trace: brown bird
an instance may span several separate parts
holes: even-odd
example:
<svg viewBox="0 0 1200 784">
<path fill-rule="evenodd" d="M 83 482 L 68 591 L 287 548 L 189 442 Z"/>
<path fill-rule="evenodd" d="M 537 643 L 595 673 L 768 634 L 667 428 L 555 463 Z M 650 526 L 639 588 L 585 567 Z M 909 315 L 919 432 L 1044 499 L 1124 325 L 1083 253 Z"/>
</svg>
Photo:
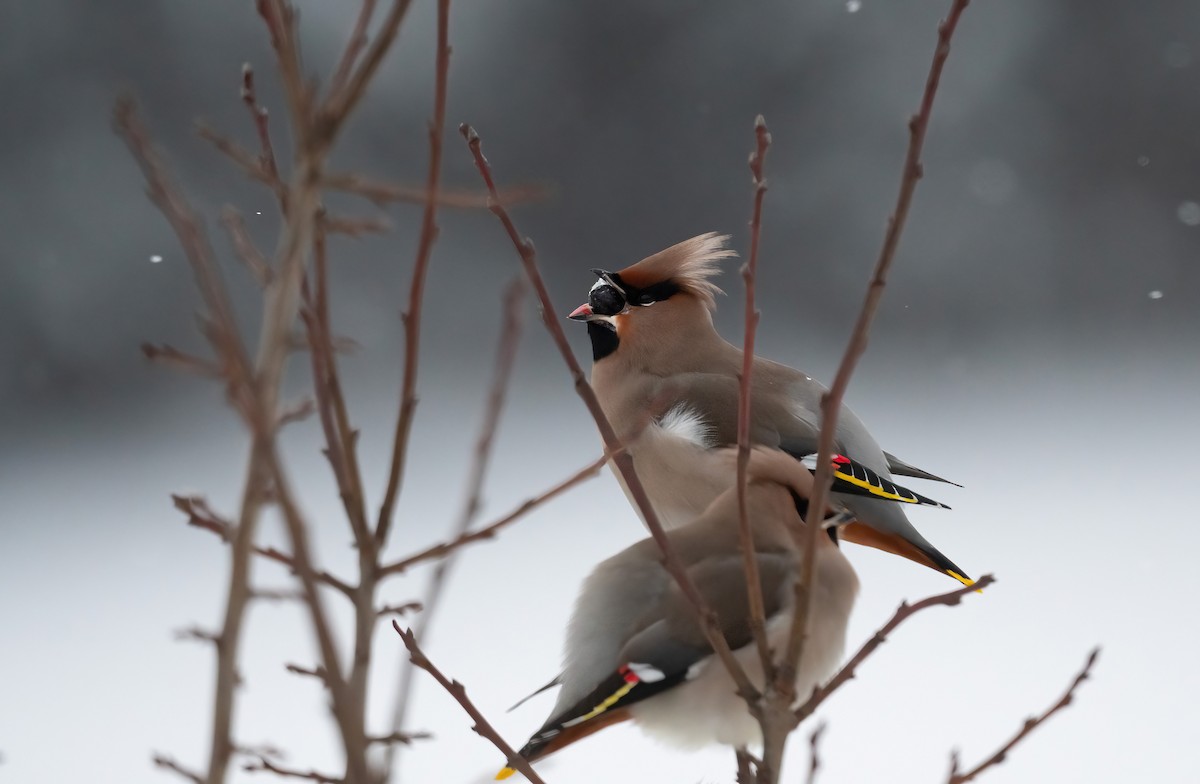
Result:
<svg viewBox="0 0 1200 784">
<path fill-rule="evenodd" d="M 721 338 L 711 321 L 718 287 L 710 280 L 719 273 L 719 262 L 736 254 L 725 247 L 726 236 L 709 233 L 684 241 L 617 272 L 592 270 L 599 278 L 589 292 L 588 302 L 570 314 L 570 318 L 586 322 L 593 349 L 592 383 L 605 412 L 619 431 L 653 415 L 653 422 L 628 445 L 638 473 L 664 526 L 678 526 L 696 517 L 736 479 L 715 456 L 720 448 L 736 443 L 739 382 L 744 351 Z M 838 418 L 833 499 L 857 520 L 844 531 L 844 539 L 897 554 L 971 584 L 966 574 L 919 533 L 904 514 L 903 504 L 945 506 L 893 482 L 891 473 L 938 481 L 947 481 L 882 451 L 861 421 L 844 405 Z M 779 450 L 812 465 L 817 449 L 820 399 L 827 389 L 804 373 L 760 357 L 753 358 L 750 442 Z M 659 401 L 659 410 L 647 412 L 648 401 Z"/>
<path fill-rule="evenodd" d="M 530 763 L 610 725 L 631 719 L 645 732 L 677 747 L 694 748 L 714 742 L 742 748 L 761 742 L 760 731 L 722 663 L 714 655 L 689 603 L 663 566 L 658 545 L 648 537 L 601 563 L 584 582 L 568 629 L 559 697 L 550 717 L 518 753 Z M 804 538 L 802 515 L 807 515 L 813 480 L 808 469 L 780 451 L 758 448 L 752 450 L 748 473 L 747 508 L 766 613 L 768 640 L 773 651 L 785 649 Z M 702 515 L 668 533 L 673 550 L 710 606 L 717 612 L 723 635 L 752 681 L 761 689 L 764 677 L 750 629 L 746 581 L 739 544 L 739 512 L 734 488 L 719 495 Z M 837 526 L 847 518 L 830 513 L 824 524 L 829 535 L 817 538 L 815 587 L 809 637 L 796 677 L 797 693 L 806 695 L 830 675 L 842 658 L 847 623 L 859 586 L 854 570 L 837 547 Z M 712 461 L 732 475 L 737 449 L 713 449 Z M 496 778 L 508 778 L 515 770 L 506 766 Z"/>
</svg>

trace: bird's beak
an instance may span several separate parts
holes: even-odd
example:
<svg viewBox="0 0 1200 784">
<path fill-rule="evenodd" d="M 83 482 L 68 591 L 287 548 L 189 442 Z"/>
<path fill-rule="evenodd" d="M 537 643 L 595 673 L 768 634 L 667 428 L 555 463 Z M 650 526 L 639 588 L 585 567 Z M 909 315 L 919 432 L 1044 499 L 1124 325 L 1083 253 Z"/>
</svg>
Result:
<svg viewBox="0 0 1200 784">
<path fill-rule="evenodd" d="M 581 305 L 571 312 L 567 317 L 572 320 L 581 321 L 590 321 L 593 315 L 593 312 L 589 304 L 586 303 Z"/>
<path fill-rule="evenodd" d="M 950 576 L 966 586 L 973 585 L 975 581 L 966 576 L 961 569 L 935 548 L 927 543 L 918 544 L 899 534 L 881 531 L 857 521 L 845 526 L 840 533 L 842 540 L 882 550 L 905 558 Z"/>
</svg>

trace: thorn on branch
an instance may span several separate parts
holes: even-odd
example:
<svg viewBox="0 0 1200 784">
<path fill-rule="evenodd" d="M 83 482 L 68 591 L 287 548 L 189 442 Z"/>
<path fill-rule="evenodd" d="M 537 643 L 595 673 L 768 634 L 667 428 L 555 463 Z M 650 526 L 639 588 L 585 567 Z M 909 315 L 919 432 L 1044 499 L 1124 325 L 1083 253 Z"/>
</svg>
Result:
<svg viewBox="0 0 1200 784">
<path fill-rule="evenodd" d="M 290 778 L 303 779 L 318 782 L 318 784 L 343 784 L 344 779 L 329 776 L 313 770 L 305 771 L 287 768 L 277 765 L 266 756 L 259 756 L 257 760 L 245 764 L 242 769 L 247 772 L 270 772 L 283 777 Z"/>
<path fill-rule="evenodd" d="M 312 668 L 308 668 L 292 663 L 287 663 L 284 668 L 289 672 L 296 675 L 314 678 L 322 682 L 323 684 L 328 685 L 327 672 L 324 667 L 318 665 Z"/>
<path fill-rule="evenodd" d="M 139 347 L 146 359 L 207 378 L 219 378 L 223 375 L 217 363 L 186 353 L 166 344 L 154 344 L 145 342 Z"/>
<path fill-rule="evenodd" d="M 380 608 L 377 612 L 377 616 L 381 617 L 393 614 L 398 615 L 402 617 L 411 612 L 419 612 L 423 610 L 423 606 L 421 602 L 415 601 L 411 601 L 398 605 L 386 605 Z"/>
<path fill-rule="evenodd" d="M 204 779 L 199 774 L 187 769 L 170 757 L 160 754 L 156 754 L 152 757 L 153 765 L 173 772 L 187 780 L 197 784 L 204 784 Z"/>
<path fill-rule="evenodd" d="M 278 425 L 280 427 L 305 420 L 315 412 L 315 404 L 312 399 L 307 397 L 283 408 L 279 414 Z"/>
<path fill-rule="evenodd" d="M 372 744 L 385 745 L 411 745 L 413 741 L 432 739 L 432 734 L 425 731 L 417 732 L 394 732 L 388 735 L 368 738 L 368 742 Z"/>
<path fill-rule="evenodd" d="M 188 516 L 188 525 L 208 530 L 218 535 L 226 544 L 231 540 L 235 526 L 212 510 L 202 496 L 184 496 L 172 494 L 171 498 L 175 507 Z"/>
<path fill-rule="evenodd" d="M 204 630 L 196 626 L 174 630 L 173 636 L 176 641 L 197 641 L 219 645 L 220 639 L 218 634 Z"/>
</svg>

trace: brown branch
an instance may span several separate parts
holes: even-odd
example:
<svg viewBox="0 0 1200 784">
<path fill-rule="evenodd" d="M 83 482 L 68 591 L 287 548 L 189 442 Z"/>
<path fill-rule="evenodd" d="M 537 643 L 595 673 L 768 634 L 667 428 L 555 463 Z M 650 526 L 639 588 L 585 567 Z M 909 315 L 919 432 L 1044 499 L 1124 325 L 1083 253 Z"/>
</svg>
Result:
<svg viewBox="0 0 1200 784">
<path fill-rule="evenodd" d="M 855 654 L 828 682 L 814 689 L 811 695 L 794 713 L 797 724 L 813 714 L 820 705 L 842 686 L 855 677 L 857 668 L 886 641 L 889 635 L 902 623 L 917 613 L 934 606 L 957 607 L 963 597 L 993 584 L 996 579 L 991 575 L 984 575 L 972 586 L 964 586 L 949 592 L 926 598 L 913 604 L 902 602 L 892 616 Z"/>
<path fill-rule="evenodd" d="M 472 729 L 482 737 L 490 741 L 505 757 L 509 765 L 519 771 L 533 784 L 545 784 L 528 761 L 523 758 L 506 742 L 477 709 L 467 696 L 465 687 L 459 682 L 449 680 L 427 657 L 420 648 L 411 630 L 402 630 L 397 621 L 393 621 L 393 627 L 400 636 L 409 652 L 412 664 L 426 671 L 459 703 L 474 722 Z"/>
<path fill-rule="evenodd" d="M 376 234 L 389 232 L 393 227 L 392 223 L 385 217 L 361 216 L 346 216 L 327 214 L 320 219 L 325 231 L 334 234 L 342 234 L 355 238 L 359 238 L 368 234 Z"/>
<path fill-rule="evenodd" d="M 320 681 L 324 684 L 328 685 L 327 672 L 324 667 L 319 666 L 308 668 L 292 663 L 287 663 L 284 668 L 289 672 L 296 675 L 314 678 Z"/>
<path fill-rule="evenodd" d="M 831 461 L 838 419 L 845 393 L 857 363 L 866 350 L 870 330 L 905 223 L 917 182 L 922 174 L 920 159 L 936 92 L 949 50 L 950 41 L 959 19 L 969 0 L 954 0 L 948 15 L 939 25 L 937 45 L 926 81 L 925 89 L 919 110 L 909 123 L 910 139 L 897 199 L 862 307 L 832 385 L 821 399 L 821 421 L 813 495 L 806 524 L 801 581 L 797 584 L 795 608 L 784 659 L 777 671 L 775 689 L 790 700 L 795 691 L 795 676 L 803 651 L 811 609 L 815 576 L 815 551 L 832 478 Z"/>
<path fill-rule="evenodd" d="M 303 600 L 303 594 L 293 590 L 271 589 L 251 589 L 249 595 L 250 599 L 273 602 L 279 602 Z"/>
<path fill-rule="evenodd" d="M 318 782 L 318 784 L 342 784 L 347 780 L 340 778 L 332 777 L 313 770 L 305 771 L 283 767 L 271 762 L 268 757 L 260 755 L 257 760 L 243 765 L 242 769 L 247 772 L 270 772 L 282 777 L 289 778 L 303 779 Z"/>
<path fill-rule="evenodd" d="M 404 617 L 411 612 L 419 612 L 423 610 L 423 603 L 415 601 L 411 601 L 397 605 L 385 605 L 377 610 L 377 615 L 381 617 L 394 614 Z"/>
<path fill-rule="evenodd" d="M 255 546 L 252 551 L 256 554 L 277 562 L 287 567 L 294 574 L 299 574 L 300 568 L 294 556 L 285 553 L 273 547 L 263 547 Z M 355 588 L 326 571 L 314 571 L 313 575 L 316 580 L 337 590 L 353 600 L 355 593 Z"/>
<path fill-rule="evenodd" d="M 959 772 L 959 758 L 957 752 L 952 755 L 951 767 L 947 784 L 966 784 L 988 769 L 1003 762 L 1011 750 L 1021 742 L 1039 726 L 1053 715 L 1071 704 L 1078 688 L 1088 679 L 1100 653 L 1098 646 L 1090 652 L 1083 668 L 1076 676 L 1062 697 L 1040 716 L 1027 718 L 1017 733 L 996 752 L 978 765 L 967 772 Z"/>
<path fill-rule="evenodd" d="M 265 23 L 272 48 L 275 52 L 284 92 L 287 99 L 292 129 L 296 133 L 299 149 L 309 151 L 318 148 L 327 148 L 332 139 L 314 139 L 314 124 L 311 118 L 311 91 L 306 83 L 303 74 L 296 30 L 296 16 L 289 0 L 256 0 L 256 10 Z"/>
<path fill-rule="evenodd" d="M 271 282 L 273 275 L 270 264 L 251 239 L 241 213 L 231 206 L 226 206 L 221 212 L 220 223 L 229 236 L 234 248 L 236 258 L 246 267 L 259 285 L 264 288 Z"/>
<path fill-rule="evenodd" d="M 749 621 L 766 682 L 771 682 L 774 666 L 766 632 L 766 615 L 751 524 L 747 509 L 747 486 L 750 451 L 751 402 L 752 380 L 756 330 L 761 316 L 755 305 L 755 287 L 761 231 L 762 208 L 767 186 L 763 174 L 764 161 L 771 139 L 763 115 L 758 115 L 755 122 L 756 149 L 748 159 L 754 186 L 753 212 L 750 223 L 751 237 L 750 254 L 741 271 L 745 287 L 745 303 L 743 361 L 739 386 L 737 432 L 736 486 L 739 521 L 739 539 L 747 586 Z"/>
<path fill-rule="evenodd" d="M 218 634 L 194 626 L 175 630 L 172 637 L 177 641 L 195 641 L 209 643 L 216 645 L 220 643 L 220 638 Z"/>
<path fill-rule="evenodd" d="M 444 557 L 469 544 L 492 538 L 498 534 L 500 530 L 515 522 L 536 508 L 564 493 L 584 481 L 597 475 L 611 457 L 608 453 L 585 466 L 554 486 L 538 495 L 524 501 L 512 511 L 494 522 L 474 531 L 459 536 L 451 540 L 434 545 L 385 566 L 381 566 L 379 572 L 380 576 L 399 574 L 418 564 L 426 561 Z"/>
<path fill-rule="evenodd" d="M 244 63 L 242 71 L 242 79 L 241 98 L 249 113 L 254 124 L 260 147 L 258 163 L 266 176 L 280 204 L 283 213 L 287 214 L 286 189 L 280 177 L 275 155 L 269 132 L 269 114 L 267 109 L 259 105 L 257 101 L 253 68 L 249 63 Z"/>
<path fill-rule="evenodd" d="M 203 121 L 197 121 L 196 126 L 196 133 L 204 140 L 208 142 L 219 152 L 227 157 L 251 179 L 266 185 L 277 193 L 286 186 L 278 179 L 278 174 L 273 174 L 266 169 L 257 155 L 247 148 L 227 137 Z"/>
<path fill-rule="evenodd" d="M 281 428 L 286 425 L 302 421 L 308 418 L 315 410 L 315 402 L 310 398 L 304 398 L 286 406 L 281 410 L 277 419 L 278 425 Z"/>
<path fill-rule="evenodd" d="M 381 207 L 394 202 L 425 205 L 430 195 L 426 189 L 420 186 L 373 180 L 354 173 L 331 173 L 324 178 L 323 187 L 360 196 Z M 484 192 L 462 189 L 441 189 L 435 198 L 440 207 L 459 209 L 481 209 L 488 207 L 488 195 Z M 547 197 L 551 189 L 545 185 L 531 184 L 507 189 L 500 194 L 500 201 L 508 207 L 541 200 Z"/>
<path fill-rule="evenodd" d="M 141 344 L 140 349 L 146 359 L 207 378 L 222 378 L 222 371 L 220 367 L 211 361 L 192 355 L 165 344 L 152 344 L 147 342 Z"/>
<path fill-rule="evenodd" d="M 362 0 L 354 26 L 330 83 L 329 90 L 330 94 L 337 93 L 343 89 L 361 52 L 368 40 L 367 31 L 377 4 L 377 0 Z"/>
<path fill-rule="evenodd" d="M 434 111 L 428 130 L 430 157 L 425 189 L 427 195 L 406 312 L 402 316 L 405 338 L 405 356 L 400 405 L 394 437 L 387 484 L 375 531 L 376 546 L 381 551 L 387 540 L 407 458 L 408 446 L 417 400 L 416 393 L 422 308 L 426 275 L 439 229 L 436 221 L 441 175 L 450 52 L 449 39 L 449 0 L 437 0 L 437 52 L 436 57 Z M 388 46 L 390 17 L 371 51 L 367 54 L 359 72 L 370 73 L 376 48 Z M 402 18 L 409 0 L 393 0 L 393 15 Z M 353 80 L 347 90 L 355 90 Z M 357 99 L 352 95 L 346 99 L 351 102 Z"/>
<path fill-rule="evenodd" d="M 506 288 L 491 383 L 486 398 L 483 417 L 467 481 L 462 508 L 451 534 L 457 538 L 465 535 L 477 518 L 482 501 L 482 488 L 490 462 L 494 443 L 510 382 L 522 331 L 522 310 L 525 288 L 521 280 L 517 279 Z M 423 595 L 424 612 L 416 624 L 416 633 L 426 641 L 458 550 L 450 549 L 431 574 Z M 391 727 L 396 731 L 402 731 L 412 692 L 414 668 L 403 663 L 393 705 Z M 390 771 L 394 764 L 395 752 L 389 749 L 384 768 Z"/>
<path fill-rule="evenodd" d="M 459 126 L 491 197 L 489 208 L 499 219 L 519 255 L 524 269 L 538 297 L 543 322 L 550 334 L 572 377 L 575 389 L 595 421 L 607 451 L 612 455 L 614 464 L 663 555 L 663 564 L 697 612 L 701 627 L 718 657 L 729 671 L 741 695 L 752 705 L 757 703 L 760 695 L 736 659 L 723 635 L 715 614 L 709 607 L 677 557 L 640 480 L 635 471 L 632 459 L 624 449 L 573 353 L 556 315 L 556 310 L 537 266 L 535 251 L 531 240 L 521 237 L 506 209 L 498 200 L 498 192 L 489 163 L 482 152 L 480 136 L 468 125 Z"/>
<path fill-rule="evenodd" d="M 423 731 L 419 732 L 394 732 L 384 736 L 377 736 L 368 738 L 369 743 L 379 745 L 411 745 L 414 741 L 431 739 L 433 736 L 428 732 Z"/>
<path fill-rule="evenodd" d="M 368 85 L 393 43 L 411 4 L 411 0 L 393 0 L 389 11 L 380 25 L 375 39 L 367 49 L 359 65 L 344 80 L 344 86 L 329 95 L 318 119 L 325 142 L 331 142 L 349 114 L 362 98 Z"/>
<path fill-rule="evenodd" d="M 155 766 L 174 772 L 185 779 L 196 784 L 204 784 L 204 778 L 196 773 L 183 767 L 172 758 L 161 754 L 156 754 L 152 756 L 152 761 Z"/>
</svg>

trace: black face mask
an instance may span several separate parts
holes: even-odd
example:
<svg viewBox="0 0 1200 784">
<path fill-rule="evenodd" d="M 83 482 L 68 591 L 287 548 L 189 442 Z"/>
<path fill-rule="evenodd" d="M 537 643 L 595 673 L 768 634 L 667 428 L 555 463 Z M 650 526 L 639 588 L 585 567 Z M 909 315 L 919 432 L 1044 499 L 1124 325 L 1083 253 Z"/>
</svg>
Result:
<svg viewBox="0 0 1200 784">
<path fill-rule="evenodd" d="M 627 307 L 627 302 L 622 292 L 612 285 L 605 283 L 593 288 L 589 294 L 588 303 L 594 314 L 606 316 L 614 316 L 623 312 Z"/>
</svg>

